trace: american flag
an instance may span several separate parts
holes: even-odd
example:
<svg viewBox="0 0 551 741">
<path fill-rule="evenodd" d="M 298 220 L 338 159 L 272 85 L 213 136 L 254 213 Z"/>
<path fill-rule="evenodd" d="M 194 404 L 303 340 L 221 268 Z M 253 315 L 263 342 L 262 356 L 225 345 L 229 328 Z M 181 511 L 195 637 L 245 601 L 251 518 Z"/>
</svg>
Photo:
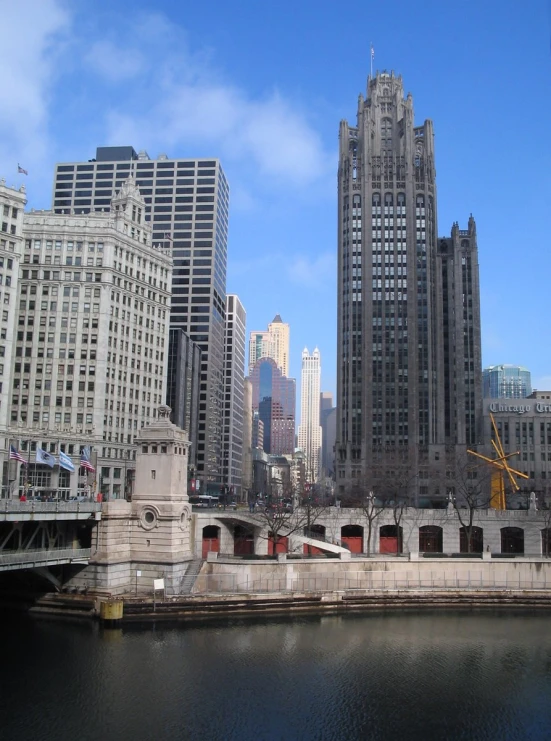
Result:
<svg viewBox="0 0 551 741">
<path fill-rule="evenodd" d="M 18 164 L 18 174 L 23 174 L 28 176 L 28 172 L 27 170 L 23 168 Z"/>
<path fill-rule="evenodd" d="M 95 469 L 90 462 L 84 455 L 85 454 L 81 454 L 80 465 L 83 468 L 87 471 L 94 472 L 95 472 Z"/>
<path fill-rule="evenodd" d="M 12 445 L 10 445 L 9 458 L 9 459 L 16 460 L 20 462 L 25 465 L 27 465 L 27 461 L 21 452 L 18 450 Z"/>
</svg>

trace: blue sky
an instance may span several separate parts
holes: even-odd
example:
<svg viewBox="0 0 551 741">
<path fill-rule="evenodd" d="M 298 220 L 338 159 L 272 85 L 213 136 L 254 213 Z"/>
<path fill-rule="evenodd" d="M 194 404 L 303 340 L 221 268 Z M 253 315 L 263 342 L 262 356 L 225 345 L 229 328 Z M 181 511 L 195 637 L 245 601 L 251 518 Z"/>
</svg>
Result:
<svg viewBox="0 0 551 741">
<path fill-rule="evenodd" d="M 360 2 L 346 4 L 335 0 L 212 0 L 208 3 L 178 1 L 76 0 L 3 0 L 0 95 L 0 174 L 11 184 L 27 184 L 29 208 L 50 208 L 54 162 L 92 158 L 98 145 L 130 144 L 154 157 L 163 152 L 172 157 L 220 157 L 231 187 L 228 290 L 239 295 L 247 310 L 248 330 L 264 329 L 278 312 L 291 326 L 291 374 L 300 380 L 300 355 L 304 346 L 322 351 L 322 388 L 336 390 L 336 176 L 339 119 L 355 120 L 358 93 L 365 92 L 371 40 L 375 49 L 375 69 L 396 70 L 413 96 L 417 124 L 429 117 L 435 122 L 439 234 L 448 235 L 454 220 L 464 229 L 471 211 L 477 222 L 481 279 L 483 364 L 514 363 L 529 367 L 535 388 L 551 389 L 551 344 L 548 339 L 551 275 L 550 203 L 551 189 L 551 103 L 550 4 L 545 0 L 495 0 Z M 18 162 L 29 171 L 28 179 L 17 175 Z"/>
</svg>

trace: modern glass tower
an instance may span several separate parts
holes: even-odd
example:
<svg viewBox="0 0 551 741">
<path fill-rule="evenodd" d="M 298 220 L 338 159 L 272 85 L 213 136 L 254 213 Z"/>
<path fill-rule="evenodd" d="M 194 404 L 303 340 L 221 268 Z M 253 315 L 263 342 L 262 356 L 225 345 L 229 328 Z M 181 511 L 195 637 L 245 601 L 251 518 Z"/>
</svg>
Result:
<svg viewBox="0 0 551 741">
<path fill-rule="evenodd" d="M 488 367 L 483 370 L 483 394 L 484 398 L 526 398 L 532 393 L 531 374 L 527 368 L 515 365 L 502 364 Z"/>
<path fill-rule="evenodd" d="M 340 495 L 361 483 L 383 498 L 397 499 L 397 494 L 415 504 L 422 500 L 442 500 L 447 496 L 446 473 L 453 469 L 458 453 L 479 442 L 482 428 L 479 291 L 476 228 L 471 217 L 467 231 L 454 225 L 451 238 L 437 240 L 434 134 L 431 120 L 415 127 L 412 95 L 404 96 L 402 78 L 384 72 L 368 79 L 367 97 L 359 96 L 356 126 L 340 121 L 338 224 L 339 241 L 338 342 L 336 462 L 337 490 Z"/>
<path fill-rule="evenodd" d="M 172 159 L 163 154 L 152 160 L 145 152 L 136 153 L 132 146 L 97 148 L 95 159 L 84 162 L 63 163 L 56 166 L 54 181 L 53 209 L 56 214 L 84 214 L 109 210 L 111 199 L 128 177 L 134 178 L 146 203 L 146 220 L 151 222 L 153 244 L 172 247 L 174 262 L 170 327 L 183 330 L 201 349 L 201 373 L 199 395 L 199 417 L 197 439 L 192 441 L 196 449 L 197 477 L 205 481 L 222 483 L 222 455 L 224 372 L 224 348 L 229 187 L 218 159 Z"/>
</svg>

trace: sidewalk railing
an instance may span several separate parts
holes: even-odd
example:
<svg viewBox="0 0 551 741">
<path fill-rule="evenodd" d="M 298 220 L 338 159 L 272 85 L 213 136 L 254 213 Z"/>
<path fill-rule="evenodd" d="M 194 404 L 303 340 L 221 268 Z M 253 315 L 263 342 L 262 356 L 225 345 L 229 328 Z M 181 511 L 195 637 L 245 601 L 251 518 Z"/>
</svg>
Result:
<svg viewBox="0 0 551 741">
<path fill-rule="evenodd" d="M 62 500 L 51 502 L 44 502 L 35 500 L 21 501 L 17 499 L 5 499 L 0 501 L 0 513 L 6 513 L 15 512 L 19 513 L 32 512 L 54 513 L 57 512 L 86 512 L 91 513 L 101 511 L 102 504 L 94 501 L 68 501 Z"/>
<path fill-rule="evenodd" d="M 405 590 L 435 591 L 464 590 L 551 590 L 551 572 L 547 575 L 546 570 L 525 575 L 500 569 L 494 569 L 488 572 L 473 569 L 466 571 L 432 571 L 428 572 L 408 571 L 361 571 L 342 573 L 299 574 L 273 573 L 253 578 L 250 574 L 208 574 L 200 575 L 193 591 L 202 594 L 227 593 L 313 592 L 353 591 L 382 592 Z"/>
</svg>

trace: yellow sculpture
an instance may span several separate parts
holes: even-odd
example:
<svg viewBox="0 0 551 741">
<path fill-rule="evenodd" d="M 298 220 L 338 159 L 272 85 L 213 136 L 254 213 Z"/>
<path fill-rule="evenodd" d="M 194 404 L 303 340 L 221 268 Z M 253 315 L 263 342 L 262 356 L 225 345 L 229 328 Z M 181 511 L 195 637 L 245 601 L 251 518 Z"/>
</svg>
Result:
<svg viewBox="0 0 551 741">
<path fill-rule="evenodd" d="M 507 454 L 505 454 L 494 417 L 491 413 L 490 415 L 494 436 L 491 442 L 497 455 L 497 458 L 491 458 L 472 450 L 468 450 L 469 453 L 485 461 L 494 467 L 491 477 L 491 491 L 490 506 L 499 510 L 506 510 L 505 475 L 508 476 L 512 489 L 516 492 L 520 489 L 515 477 L 520 477 L 526 479 L 530 477 L 526 474 L 510 467 L 508 459 L 519 454 L 519 451 Z"/>
</svg>

